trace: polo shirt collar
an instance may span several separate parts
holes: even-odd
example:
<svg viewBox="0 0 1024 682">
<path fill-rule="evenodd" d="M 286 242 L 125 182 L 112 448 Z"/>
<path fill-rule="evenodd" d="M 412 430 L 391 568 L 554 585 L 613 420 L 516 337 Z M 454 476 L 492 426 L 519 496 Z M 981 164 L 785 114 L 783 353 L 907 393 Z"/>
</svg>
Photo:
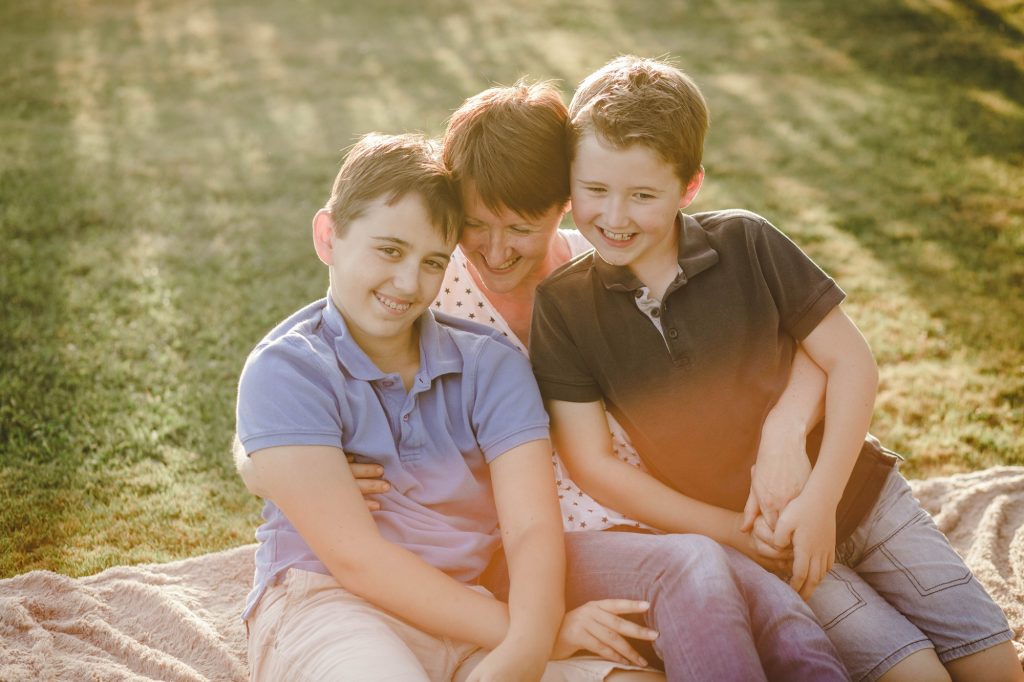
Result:
<svg viewBox="0 0 1024 682">
<path fill-rule="evenodd" d="M 676 219 L 676 228 L 679 232 L 678 247 L 678 264 L 681 272 L 680 283 L 682 284 L 715 265 L 719 259 L 718 253 L 711 247 L 704 230 L 696 219 L 680 211 Z M 595 269 L 599 278 L 607 290 L 635 291 L 645 286 L 628 267 L 612 265 L 600 258 L 599 254 L 594 253 Z"/>
<path fill-rule="evenodd" d="M 419 327 L 420 367 L 417 373 L 417 385 L 422 378 L 428 384 L 438 377 L 450 373 L 460 373 L 463 368 L 463 358 L 455 342 L 446 331 L 435 319 L 431 310 L 427 309 L 415 322 Z M 348 330 L 346 322 L 334 303 L 328 290 L 323 316 L 323 322 L 333 338 L 334 349 L 339 363 L 353 378 L 363 381 L 378 381 L 388 376 L 379 369 L 354 340 Z"/>
</svg>

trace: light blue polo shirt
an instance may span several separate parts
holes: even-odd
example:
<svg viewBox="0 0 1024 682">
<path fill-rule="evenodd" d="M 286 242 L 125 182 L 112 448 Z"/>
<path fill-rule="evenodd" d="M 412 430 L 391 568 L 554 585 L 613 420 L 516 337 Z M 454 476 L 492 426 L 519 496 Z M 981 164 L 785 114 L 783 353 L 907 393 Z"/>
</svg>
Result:
<svg viewBox="0 0 1024 682">
<path fill-rule="evenodd" d="M 328 297 L 299 310 L 269 333 L 249 355 L 240 379 L 237 408 L 237 434 L 246 453 L 277 446 L 318 445 L 338 447 L 361 462 L 381 464 L 392 489 L 374 497 L 382 507 L 372 513 L 382 537 L 411 551 L 454 578 L 467 583 L 477 580 L 500 542 L 487 463 L 525 442 L 548 438 L 548 420 L 528 360 L 488 328 L 428 310 L 417 321 L 420 331 L 420 368 L 407 394 L 399 375 L 380 371 L 350 336 L 343 318 Z M 259 529 L 254 586 L 242 617 L 248 618 L 266 587 L 290 568 L 329 573 L 281 511 L 266 500 Z"/>
</svg>

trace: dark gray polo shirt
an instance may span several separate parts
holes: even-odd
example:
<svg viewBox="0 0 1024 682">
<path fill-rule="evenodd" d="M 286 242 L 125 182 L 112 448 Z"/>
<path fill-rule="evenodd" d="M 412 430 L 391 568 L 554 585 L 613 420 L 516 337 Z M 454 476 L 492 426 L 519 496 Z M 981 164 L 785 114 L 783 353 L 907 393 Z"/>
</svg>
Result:
<svg viewBox="0 0 1024 682">
<path fill-rule="evenodd" d="M 679 274 L 670 286 L 659 308 L 648 313 L 661 321 L 661 332 L 637 303 L 643 284 L 625 267 L 612 266 L 590 251 L 555 271 L 537 290 L 530 342 L 530 357 L 544 398 L 578 403 L 602 400 L 626 430 L 649 471 L 660 480 L 693 498 L 741 512 L 750 488 L 750 468 L 754 462 L 764 419 L 786 386 L 796 346 L 846 296 L 841 289 L 789 239 L 759 215 L 733 210 L 679 216 Z M 894 459 L 866 443 L 837 512 L 838 539 L 848 537 L 875 500 Z M 815 459 L 820 437 L 808 442 Z"/>
</svg>

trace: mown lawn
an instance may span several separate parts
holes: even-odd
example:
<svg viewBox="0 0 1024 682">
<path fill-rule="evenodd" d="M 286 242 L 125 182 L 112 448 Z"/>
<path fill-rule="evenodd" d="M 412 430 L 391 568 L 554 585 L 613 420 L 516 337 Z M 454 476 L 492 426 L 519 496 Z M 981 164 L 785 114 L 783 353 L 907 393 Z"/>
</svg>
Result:
<svg viewBox="0 0 1024 682">
<path fill-rule="evenodd" d="M 714 116 L 706 157 L 708 177 L 696 210 L 742 205 L 765 214 L 806 248 L 850 293 L 849 310 L 874 347 L 883 375 L 873 431 L 909 458 L 909 475 L 926 476 L 1024 462 L 1024 8 L 1008 0 L 734 0 L 730 2 L 479 0 L 353 2 L 197 0 L 163 3 L 146 0 L 44 0 L 0 4 L 0 578 L 39 567 L 82 576 L 118 563 L 169 560 L 250 542 L 260 506 L 237 481 L 229 458 L 235 383 L 247 351 L 275 321 L 326 290 L 326 275 L 310 249 L 309 218 L 325 198 L 343 148 L 368 130 L 441 132 L 445 117 L 463 98 L 495 82 L 510 83 L 522 74 L 560 79 L 566 89 L 616 53 L 673 54 L 704 88 Z"/>
</svg>

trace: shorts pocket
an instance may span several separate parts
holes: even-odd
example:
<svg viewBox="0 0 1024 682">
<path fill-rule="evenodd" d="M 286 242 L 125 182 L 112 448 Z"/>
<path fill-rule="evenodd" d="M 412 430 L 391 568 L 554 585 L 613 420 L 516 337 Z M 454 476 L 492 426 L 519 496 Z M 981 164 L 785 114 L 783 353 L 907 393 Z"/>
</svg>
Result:
<svg viewBox="0 0 1024 682">
<path fill-rule="evenodd" d="M 827 574 L 828 578 L 820 583 L 811 599 L 812 608 L 823 629 L 828 630 L 834 627 L 854 613 L 865 606 L 866 602 L 858 591 L 856 586 L 837 572 L 830 569 Z"/>
<path fill-rule="evenodd" d="M 971 571 L 949 545 L 945 537 L 934 524 L 927 512 L 922 511 L 913 521 L 879 546 L 877 551 L 905 576 L 920 596 L 928 596 L 969 582 L 972 578 Z"/>
</svg>

